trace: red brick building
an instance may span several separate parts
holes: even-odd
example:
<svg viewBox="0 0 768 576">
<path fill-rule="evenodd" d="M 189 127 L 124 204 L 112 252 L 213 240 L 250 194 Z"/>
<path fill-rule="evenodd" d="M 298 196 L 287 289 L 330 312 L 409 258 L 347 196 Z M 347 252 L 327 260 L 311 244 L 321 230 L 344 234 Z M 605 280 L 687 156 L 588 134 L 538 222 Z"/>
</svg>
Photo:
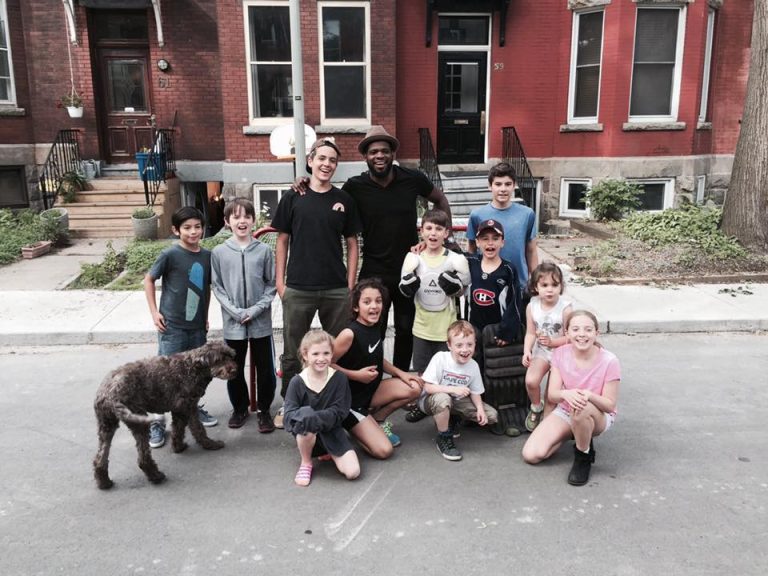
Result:
<svg viewBox="0 0 768 576">
<path fill-rule="evenodd" d="M 400 162 L 419 162 L 419 128 L 429 128 L 442 169 L 483 169 L 502 157 L 502 127 L 515 126 L 537 181 L 542 220 L 586 214 L 578 200 L 587 186 L 605 177 L 633 178 L 645 186 L 647 209 L 669 207 L 680 197 L 720 199 L 728 183 L 748 74 L 752 0 L 301 0 L 301 28 L 303 48 L 305 120 L 319 135 L 334 135 L 344 154 L 338 175 L 342 179 L 363 169 L 355 146 L 370 125 L 381 124 L 401 139 Z M 0 206 L 39 206 L 38 169 L 60 128 L 78 128 L 83 158 L 100 159 L 105 165 L 131 163 L 136 149 L 149 144 L 151 119 L 176 131 L 177 172 L 188 203 L 223 185 L 224 195 L 246 195 L 272 204 L 293 176 L 292 164 L 271 156 L 268 135 L 277 126 L 291 122 L 292 99 L 288 0 L 0 0 Z M 72 119 L 57 103 L 71 88 L 70 77 L 85 106 L 83 118 Z"/>
</svg>

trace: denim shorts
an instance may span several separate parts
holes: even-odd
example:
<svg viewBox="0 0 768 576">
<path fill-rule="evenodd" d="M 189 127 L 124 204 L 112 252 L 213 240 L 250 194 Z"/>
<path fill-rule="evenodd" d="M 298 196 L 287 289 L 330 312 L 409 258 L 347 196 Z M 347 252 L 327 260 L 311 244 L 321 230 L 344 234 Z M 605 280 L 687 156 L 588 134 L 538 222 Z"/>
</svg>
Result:
<svg viewBox="0 0 768 576">
<path fill-rule="evenodd" d="M 165 332 L 158 332 L 158 355 L 165 356 L 194 349 L 199 347 L 205 344 L 207 339 L 207 333 L 205 329 L 187 330 L 168 327 Z"/>
<path fill-rule="evenodd" d="M 553 410 L 552 414 L 557 416 L 566 422 L 570 426 L 572 425 L 572 421 L 571 414 L 559 405 Z M 607 413 L 603 413 L 605 417 L 605 427 L 603 433 L 608 431 L 613 425 L 615 421 L 615 414 Z"/>
</svg>

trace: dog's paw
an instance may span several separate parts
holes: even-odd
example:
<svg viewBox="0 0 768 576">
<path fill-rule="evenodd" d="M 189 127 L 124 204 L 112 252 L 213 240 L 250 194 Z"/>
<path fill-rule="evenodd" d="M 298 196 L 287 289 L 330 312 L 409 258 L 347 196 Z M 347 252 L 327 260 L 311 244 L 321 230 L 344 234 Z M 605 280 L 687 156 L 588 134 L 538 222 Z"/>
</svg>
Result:
<svg viewBox="0 0 768 576">
<path fill-rule="evenodd" d="M 202 447 L 207 450 L 218 450 L 224 447 L 225 443 L 222 441 L 212 440 L 210 439 L 206 442 L 201 444 Z"/>
<path fill-rule="evenodd" d="M 186 442 L 183 442 L 179 443 L 174 443 L 172 447 L 174 453 L 180 453 L 186 450 L 189 446 Z"/>
<path fill-rule="evenodd" d="M 159 484 L 163 483 L 166 479 L 166 475 L 162 472 L 158 470 L 155 474 L 148 476 L 149 481 L 154 484 Z"/>
</svg>

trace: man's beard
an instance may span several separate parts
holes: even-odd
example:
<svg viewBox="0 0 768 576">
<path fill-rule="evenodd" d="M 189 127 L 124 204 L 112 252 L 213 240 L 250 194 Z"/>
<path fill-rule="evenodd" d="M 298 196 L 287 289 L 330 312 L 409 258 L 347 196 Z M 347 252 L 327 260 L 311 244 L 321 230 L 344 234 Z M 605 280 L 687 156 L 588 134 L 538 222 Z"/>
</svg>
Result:
<svg viewBox="0 0 768 576">
<path fill-rule="evenodd" d="M 382 170 L 377 170 L 373 162 L 371 161 L 367 161 L 367 165 L 371 174 L 372 175 L 378 178 L 387 178 L 392 170 L 393 164 L 392 162 L 387 163 Z"/>
</svg>

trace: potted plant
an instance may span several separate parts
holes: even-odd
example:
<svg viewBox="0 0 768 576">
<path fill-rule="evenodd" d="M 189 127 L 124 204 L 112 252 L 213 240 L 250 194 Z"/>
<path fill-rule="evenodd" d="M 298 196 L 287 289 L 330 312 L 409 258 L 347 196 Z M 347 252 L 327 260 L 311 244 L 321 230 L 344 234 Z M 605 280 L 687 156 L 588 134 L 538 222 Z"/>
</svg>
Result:
<svg viewBox="0 0 768 576">
<path fill-rule="evenodd" d="M 145 206 L 135 209 L 132 215 L 132 222 L 134 234 L 137 239 L 156 240 L 158 235 L 158 216 L 154 211 L 152 206 Z"/>
<path fill-rule="evenodd" d="M 51 230 L 53 236 L 55 236 L 55 244 L 58 246 L 64 246 L 69 245 L 69 221 L 68 212 L 65 208 L 58 206 L 43 211 L 39 214 L 44 220 L 46 224 Z"/>
<path fill-rule="evenodd" d="M 65 203 L 72 203 L 76 201 L 76 196 L 78 191 L 82 191 L 87 189 L 87 181 L 83 175 L 76 171 L 69 171 L 63 174 L 56 195 L 61 197 L 62 201 Z"/>
<path fill-rule="evenodd" d="M 83 101 L 73 86 L 69 94 L 62 96 L 61 103 L 67 110 L 70 117 L 75 118 L 81 118 L 83 115 Z"/>
</svg>

